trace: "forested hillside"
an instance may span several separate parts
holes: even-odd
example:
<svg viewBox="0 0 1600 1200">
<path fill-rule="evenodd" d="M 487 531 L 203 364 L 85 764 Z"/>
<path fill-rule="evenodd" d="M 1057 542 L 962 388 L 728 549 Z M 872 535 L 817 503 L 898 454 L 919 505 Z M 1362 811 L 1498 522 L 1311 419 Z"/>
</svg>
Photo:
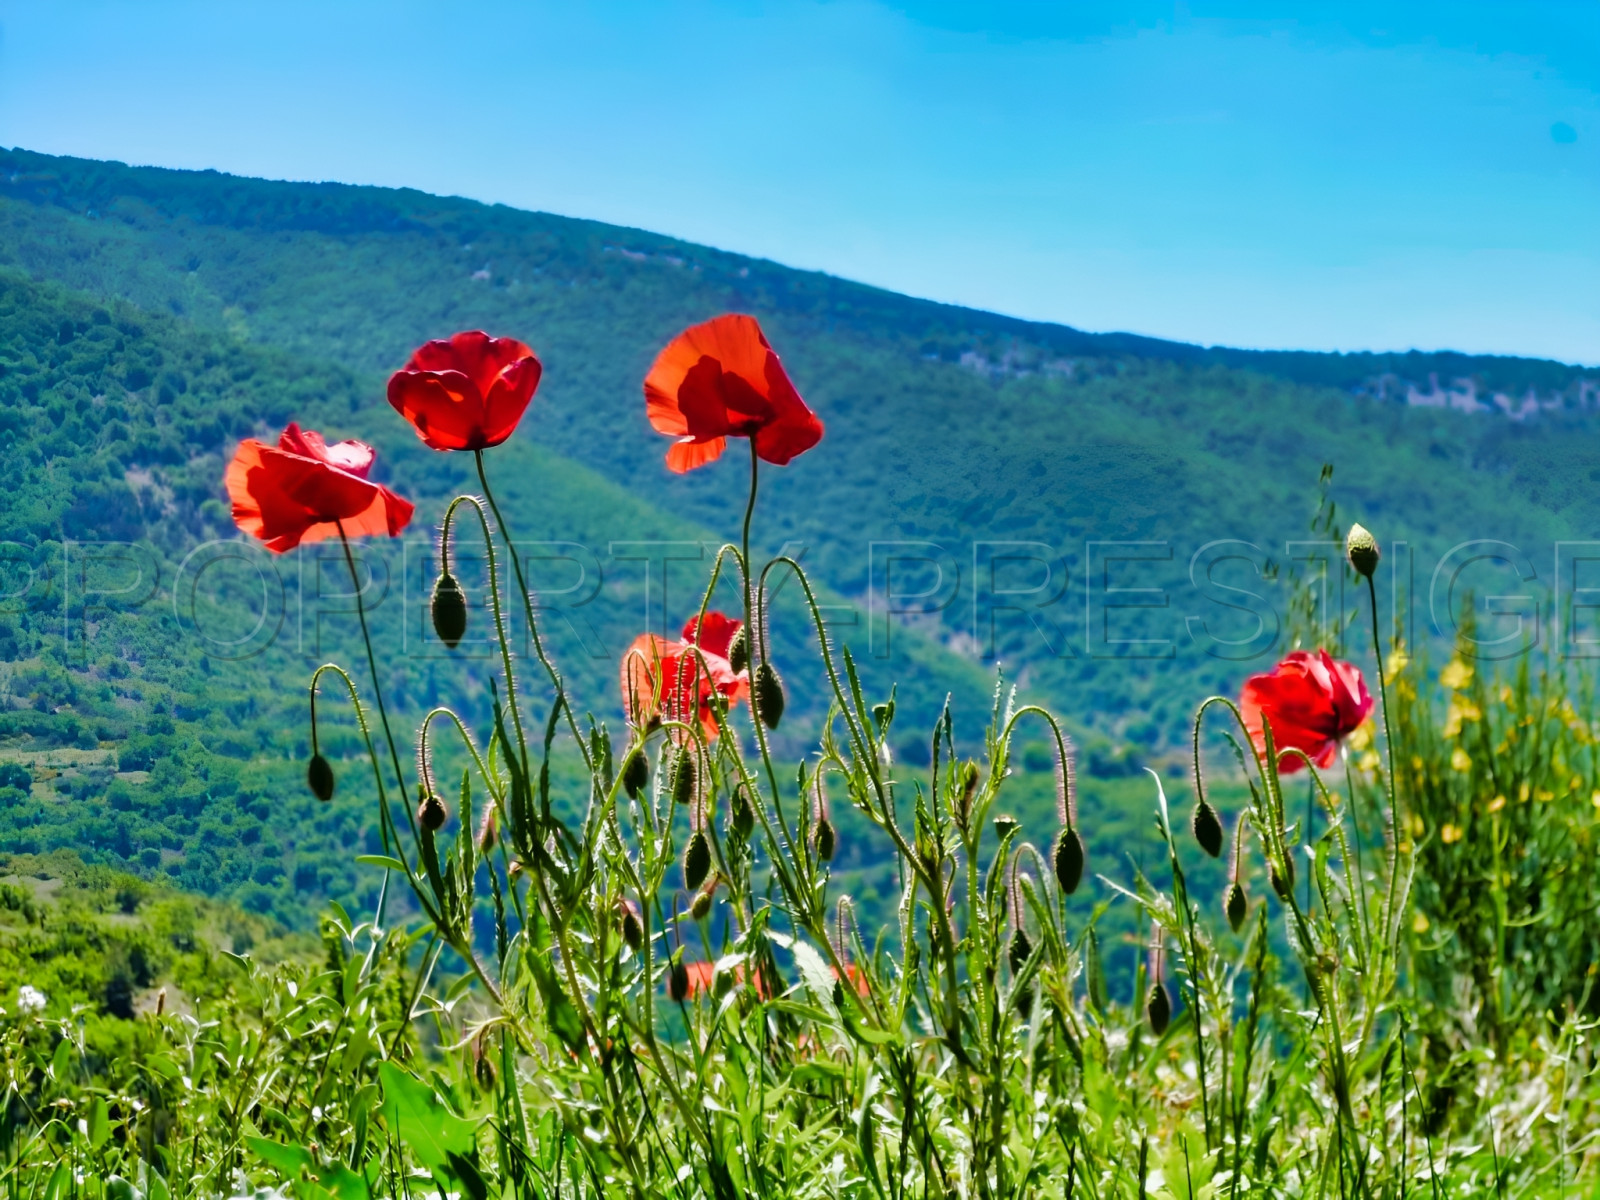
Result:
<svg viewBox="0 0 1600 1200">
<path fill-rule="evenodd" d="M 367 891 L 351 858 L 374 840 L 370 801 L 355 786 L 321 809 L 302 790 L 305 674 L 328 656 L 355 661 L 355 628 L 340 562 L 309 549 L 283 560 L 196 547 L 233 537 L 219 482 L 232 443 L 294 419 L 379 446 L 381 477 L 420 503 L 405 547 L 372 547 L 380 637 L 394 654 L 393 690 L 405 712 L 464 691 L 482 717 L 485 691 L 472 654 L 450 656 L 422 636 L 430 525 L 471 466 L 423 450 L 382 400 L 383 377 L 420 341 L 474 325 L 529 340 L 545 363 L 545 381 L 519 434 L 496 461 L 518 537 L 538 544 L 528 558 L 578 704 L 614 721 L 616 656 L 641 627 L 674 628 L 693 604 L 713 547 L 737 531 L 745 483 L 738 469 L 668 476 L 638 391 L 654 352 L 681 327 L 726 309 L 756 313 L 827 428 L 827 450 L 765 477 L 762 532 L 772 552 L 788 544 L 832 590 L 837 630 L 882 682 L 908 683 L 900 754 L 918 762 L 941 695 L 953 692 L 964 737 L 978 732 L 998 659 L 1027 696 L 1051 702 L 1081 732 L 1091 802 L 1114 804 L 1119 780 L 1144 762 L 1180 769 L 1187 718 L 1198 695 L 1228 690 L 1287 644 L 1285 578 L 1318 570 L 1305 547 L 1321 464 L 1334 462 L 1337 510 L 1408 546 L 1397 596 L 1412 600 L 1408 639 L 1427 641 L 1432 564 L 1452 545 L 1475 538 L 1514 542 L 1538 573 L 1515 586 L 1547 605 L 1552 543 L 1600 536 L 1591 457 L 1600 375 L 1549 362 L 1457 356 L 1262 354 L 1082 332 L 937 305 L 637 231 L 402 191 L 260 181 L 55 158 L 0 151 L 0 430 L 8 481 L 0 510 L 9 606 L 0 629 L 7 759 L 31 773 L 0 812 L 6 848 L 39 851 L 64 844 L 302 921 L 322 897 Z M 1506 593 L 1509 568 L 1480 564 L 1444 607 L 1447 625 L 1467 591 Z M 1514 421 L 1490 398 L 1531 396 L 1538 412 Z M 879 847 L 848 838 L 841 867 L 876 861 Z M 820 716 L 821 689 L 794 688 L 800 715 Z M 1408 388 L 1427 398 L 1457 396 L 1457 408 L 1407 405 Z M 1032 757 L 1046 809 L 1049 753 Z M 891 588 L 904 608 L 930 611 L 884 619 Z M 798 619 L 778 635 L 804 643 Z"/>
<path fill-rule="evenodd" d="M 450 653 L 424 630 L 425 596 L 433 574 L 432 527 L 464 464 L 423 449 L 387 408 L 373 409 L 347 369 L 303 360 L 109 300 L 104 303 L 0 273 L 0 441 L 8 476 L 0 511 L 4 603 L 0 639 L 0 852 L 43 853 L 63 849 L 306 924 L 326 897 L 371 905 L 382 873 L 356 864 L 353 856 L 380 850 L 375 801 L 356 757 L 332 806 L 318 805 L 302 783 L 309 748 L 305 682 L 315 664 L 333 658 L 355 665 L 360 643 L 350 585 L 337 549 L 312 546 L 280 559 L 240 542 L 218 487 L 227 453 L 241 436 L 274 432 L 292 418 L 336 436 L 365 436 L 381 447 L 377 476 L 421 501 L 417 524 L 402 543 L 361 546 L 377 645 L 391 665 L 385 688 L 404 721 L 444 698 L 481 724 L 488 716 L 481 627 L 461 652 Z M 509 448 L 504 493 L 523 515 L 519 537 L 602 546 L 626 539 L 692 556 L 719 537 L 649 508 L 580 467 L 530 443 Z M 569 611 L 553 606 L 547 635 L 574 687 L 574 702 L 610 722 L 619 716 L 614 645 L 626 644 L 666 601 L 681 624 L 704 588 L 687 569 L 664 598 L 658 574 L 611 572 L 598 599 Z M 983 705 L 989 686 L 980 671 L 911 635 L 897 665 L 902 677 L 926 682 L 918 722 L 929 724 L 945 691 Z M 336 704 L 323 707 L 323 750 L 337 760 L 360 750 L 353 727 Z M 542 559 L 530 549 L 532 581 L 558 589 L 582 557 Z M 796 692 L 793 738 L 815 723 L 819 692 Z M 479 603 L 482 569 L 468 548 L 456 568 Z M 778 629 L 779 644 L 798 651 L 806 639 L 799 622 Z M 872 849 L 857 843 L 840 866 L 872 860 Z"/>
</svg>

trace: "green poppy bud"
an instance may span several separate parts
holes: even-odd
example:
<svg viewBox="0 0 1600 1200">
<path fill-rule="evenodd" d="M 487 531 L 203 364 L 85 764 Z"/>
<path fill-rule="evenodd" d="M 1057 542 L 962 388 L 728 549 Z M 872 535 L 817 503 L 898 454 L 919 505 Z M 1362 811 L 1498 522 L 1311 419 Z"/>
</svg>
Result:
<svg viewBox="0 0 1600 1200">
<path fill-rule="evenodd" d="M 689 910 L 691 918 L 697 922 L 706 919 L 711 912 L 714 895 L 714 888 L 705 888 L 695 893 L 691 902 Z"/>
<path fill-rule="evenodd" d="M 689 991 L 689 974 L 685 964 L 680 960 L 674 962 L 670 968 L 668 987 L 669 996 L 674 1002 L 681 1003 L 687 998 Z"/>
<path fill-rule="evenodd" d="M 747 626 L 741 624 L 729 643 L 728 659 L 729 664 L 736 673 L 747 669 L 750 661 L 750 640 Z"/>
<path fill-rule="evenodd" d="M 1032 953 L 1031 942 L 1023 929 L 1019 927 L 1014 932 L 1008 948 L 1008 960 L 1011 971 L 1015 974 L 1020 972 Z"/>
<path fill-rule="evenodd" d="M 1225 905 L 1226 916 L 1233 931 L 1238 934 L 1248 915 L 1248 898 L 1241 884 L 1236 882 L 1231 884 L 1227 894 Z"/>
<path fill-rule="evenodd" d="M 785 707 L 785 698 L 781 678 L 770 662 L 763 662 L 757 667 L 752 684 L 751 700 L 757 715 L 770 729 L 775 729 L 780 723 Z"/>
<path fill-rule="evenodd" d="M 492 1060 L 484 1048 L 479 1046 L 474 1054 L 474 1078 L 479 1088 L 486 1094 L 491 1094 L 495 1091 L 497 1080 L 497 1074 Z"/>
<path fill-rule="evenodd" d="M 1081 839 L 1074 829 L 1064 829 L 1058 839 L 1053 856 L 1053 866 L 1059 886 L 1064 894 L 1073 895 L 1080 883 L 1085 863 L 1085 849 Z"/>
<path fill-rule="evenodd" d="M 695 830 L 685 850 L 683 861 L 683 877 L 686 890 L 694 891 L 700 888 L 710 872 L 712 859 L 709 843 L 703 831 Z"/>
<path fill-rule="evenodd" d="M 324 802 L 330 801 L 335 791 L 335 777 L 330 763 L 319 753 L 315 753 L 308 764 L 307 775 L 308 786 L 317 799 Z"/>
<path fill-rule="evenodd" d="M 693 756 L 687 747 L 679 750 L 675 758 L 671 783 L 674 803 L 687 808 L 693 804 L 696 789 L 695 766 Z"/>
<path fill-rule="evenodd" d="M 1295 882 L 1295 870 L 1292 855 L 1286 853 L 1281 871 L 1276 863 L 1269 865 L 1269 881 L 1272 888 L 1279 898 L 1285 901 L 1290 900 Z"/>
<path fill-rule="evenodd" d="M 754 830 L 755 816 L 749 798 L 742 786 L 734 794 L 731 806 L 730 819 L 730 829 L 734 836 L 742 840 L 748 840 Z"/>
<path fill-rule="evenodd" d="M 1171 1000 L 1164 983 L 1158 979 L 1151 987 L 1146 1006 L 1146 1014 L 1152 1031 L 1159 1037 L 1167 1030 L 1171 1017 Z"/>
<path fill-rule="evenodd" d="M 834 855 L 836 848 L 836 832 L 828 818 L 824 816 L 817 822 L 814 832 L 815 851 L 819 861 L 830 862 Z"/>
<path fill-rule="evenodd" d="M 1218 815 L 1208 802 L 1201 800 L 1194 809 L 1192 820 L 1192 830 L 1197 842 L 1208 855 L 1214 858 L 1219 858 L 1224 842 L 1224 832 Z"/>
<path fill-rule="evenodd" d="M 1369 578 L 1373 575 L 1379 563 L 1381 555 L 1379 547 L 1373 535 L 1358 523 L 1352 525 L 1347 536 L 1346 545 L 1347 557 L 1352 567 L 1362 576 Z"/>
<path fill-rule="evenodd" d="M 417 820 L 422 829 L 430 833 L 434 833 L 441 829 L 448 820 L 449 814 L 447 806 L 437 795 L 429 794 L 420 803 L 417 810 Z"/>
<path fill-rule="evenodd" d="M 431 600 L 431 615 L 436 634 L 452 650 L 460 643 L 465 632 L 467 619 L 466 599 L 458 581 L 446 570 L 436 579 Z"/>
<path fill-rule="evenodd" d="M 624 790 L 631 799 L 637 799 L 648 783 L 649 775 L 649 766 L 643 751 L 631 755 L 624 768 L 622 779 Z"/>
<path fill-rule="evenodd" d="M 638 910 L 631 900 L 623 899 L 619 904 L 621 918 L 620 923 L 623 940 L 633 952 L 638 953 L 642 945 L 643 931 Z"/>
</svg>

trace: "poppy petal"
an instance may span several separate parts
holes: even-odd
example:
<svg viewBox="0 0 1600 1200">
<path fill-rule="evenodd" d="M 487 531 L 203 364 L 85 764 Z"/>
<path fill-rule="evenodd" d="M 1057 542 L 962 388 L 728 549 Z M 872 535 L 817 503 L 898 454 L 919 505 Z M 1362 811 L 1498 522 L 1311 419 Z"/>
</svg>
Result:
<svg viewBox="0 0 1600 1200">
<path fill-rule="evenodd" d="M 329 459 L 356 462 L 363 472 L 371 466 L 370 447 L 350 441 L 329 448 L 320 434 L 291 425 L 280 440 L 280 446 L 298 446 L 311 452 L 304 455 L 249 439 L 241 442 L 225 473 L 225 485 L 232 503 L 234 520 L 243 532 L 261 539 L 273 552 L 282 553 L 300 544 L 335 536 L 342 521 L 347 537 L 386 533 L 393 537 L 406 527 L 414 511 L 413 505 L 388 489 L 330 463 Z"/>
<path fill-rule="evenodd" d="M 702 443 L 689 440 L 677 442 L 669 448 L 666 459 L 667 467 L 675 473 L 682 474 L 716 460 L 723 452 L 725 445 L 725 439 L 720 437 Z"/>
<path fill-rule="evenodd" d="M 744 622 L 714 610 L 705 612 L 704 618 L 692 617 L 685 623 L 681 635 L 683 641 L 699 645 L 706 653 L 726 659 L 734 637 Z M 699 637 L 695 634 L 699 625 Z"/>
</svg>

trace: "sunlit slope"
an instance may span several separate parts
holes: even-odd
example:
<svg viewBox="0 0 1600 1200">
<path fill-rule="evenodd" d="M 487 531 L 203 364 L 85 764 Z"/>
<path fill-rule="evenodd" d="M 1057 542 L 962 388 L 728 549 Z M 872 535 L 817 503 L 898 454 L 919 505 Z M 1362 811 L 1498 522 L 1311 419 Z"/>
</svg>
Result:
<svg viewBox="0 0 1600 1200">
<path fill-rule="evenodd" d="M 33 272 L 285 350 L 292 359 L 343 363 L 370 396 L 418 340 L 473 325 L 529 339 L 547 366 L 525 433 L 650 504 L 704 529 L 732 531 L 741 515 L 745 472 L 737 461 L 683 479 L 666 474 L 637 389 L 655 351 L 683 325 L 729 308 L 758 314 L 829 432 L 821 449 L 766 478 L 762 529 L 773 548 L 790 543 L 840 592 L 876 609 L 934 610 L 912 620 L 958 653 L 986 662 L 997 656 L 1038 692 L 1146 756 L 1179 744 L 1194 695 L 1236 685 L 1243 672 L 1285 645 L 1271 636 L 1285 599 L 1270 577 L 1292 571 L 1322 463 L 1333 462 L 1340 514 L 1365 518 L 1387 545 L 1404 540 L 1413 554 L 1401 583 L 1425 637 L 1436 609 L 1447 631 L 1466 591 L 1488 596 L 1523 586 L 1507 568 L 1479 564 L 1439 603 L 1429 593 L 1435 565 L 1458 542 L 1491 539 L 1513 543 L 1537 570 L 1536 598 L 1548 603 L 1553 542 L 1600 533 L 1589 464 L 1600 375 L 1544 361 L 1435 355 L 1256 354 L 1073 330 L 938 305 L 638 231 L 406 191 L 261 181 L 10 153 L 0 165 L 0 254 Z M 558 538 L 579 539 L 581 515 L 544 502 L 534 514 Z M 1407 405 L 1411 391 L 1437 401 L 1476 395 L 1483 413 Z M 1514 422 L 1494 405 L 1497 394 L 1507 406 L 1545 405 L 1534 418 Z M 1218 583 L 1254 591 L 1241 610 Z M 1149 543 L 1126 553 L 1103 542 Z"/>
<path fill-rule="evenodd" d="M 308 745 L 306 680 L 318 662 L 343 661 L 371 703 L 347 567 L 337 546 L 310 546 L 277 558 L 237 538 L 219 491 L 225 456 L 240 436 L 272 433 L 293 416 L 334 436 L 367 437 L 380 448 L 379 475 L 419 504 L 407 537 L 356 546 L 384 686 L 405 765 L 416 718 L 435 703 L 455 704 L 482 735 L 497 665 L 488 650 L 481 534 L 458 542 L 457 568 L 472 598 L 470 638 L 454 653 L 433 639 L 425 619 L 436 523 L 450 494 L 476 486 L 468 456 L 434 454 L 350 373 L 120 305 L 0 274 L 0 443 L 8 475 L 0 499 L 5 605 L 0 625 L 0 761 L 22 766 L 28 778 L 0 787 L 0 850 L 29 853 L 65 848 L 301 921 L 327 896 L 370 900 L 378 875 L 352 858 L 377 849 L 376 799 L 352 724 L 334 689 L 323 708 L 323 748 L 341 761 L 336 801 L 318 806 L 301 781 Z M 663 512 L 530 439 L 516 439 L 489 456 L 541 605 L 540 620 L 577 711 L 620 729 L 616 660 L 643 628 L 675 630 L 697 605 L 723 533 Z M 954 694 L 972 729 L 987 709 L 990 680 L 980 668 L 911 633 L 900 638 L 893 670 L 920 700 L 903 702 L 908 752 L 915 756 L 946 694 Z M 828 704 L 809 619 L 793 586 L 780 593 L 772 632 L 792 700 L 778 748 L 796 754 Z M 528 654 L 525 618 L 515 609 L 506 617 L 520 646 L 523 689 L 542 699 L 550 687 Z M 864 624 L 824 588 L 835 640 L 845 645 Z M 889 664 L 863 655 L 867 687 L 888 694 Z M 858 845 L 846 859 L 874 856 L 872 846 Z"/>
</svg>

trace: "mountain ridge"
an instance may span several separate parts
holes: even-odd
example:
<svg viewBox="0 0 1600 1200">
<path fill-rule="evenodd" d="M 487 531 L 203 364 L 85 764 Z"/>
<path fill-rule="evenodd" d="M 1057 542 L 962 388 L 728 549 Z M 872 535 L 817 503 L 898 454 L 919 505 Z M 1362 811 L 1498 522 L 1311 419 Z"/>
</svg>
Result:
<svg viewBox="0 0 1600 1200">
<path fill-rule="evenodd" d="M 820 271 L 799 268 L 642 229 L 411 189 L 321 181 L 266 180 L 213 170 L 189 170 L 51 155 L 15 148 L 0 151 L 0 196 L 56 206 L 97 219 L 120 202 L 138 200 L 170 219 L 242 230 L 308 232 L 336 235 L 443 232 L 465 235 L 510 216 L 533 232 L 582 233 L 604 253 L 670 260 L 698 271 L 710 267 L 732 280 L 779 275 L 797 284 L 784 307 L 799 307 L 804 299 L 841 317 L 854 307 L 903 307 L 935 327 L 945 322 L 1040 345 L 1059 355 L 1149 357 L 1191 365 L 1221 365 L 1254 370 L 1286 379 L 1358 392 L 1379 387 L 1386 376 L 1412 383 L 1473 378 L 1489 391 L 1560 391 L 1579 376 L 1600 381 L 1600 369 L 1529 356 L 1474 354 L 1451 350 L 1363 351 L 1312 351 L 1211 346 L 1128 332 L 1096 332 L 908 295 Z M 973 352 L 972 347 L 931 343 L 924 351 L 946 359 Z M 1592 398 L 1600 406 L 1599 381 Z"/>
</svg>

